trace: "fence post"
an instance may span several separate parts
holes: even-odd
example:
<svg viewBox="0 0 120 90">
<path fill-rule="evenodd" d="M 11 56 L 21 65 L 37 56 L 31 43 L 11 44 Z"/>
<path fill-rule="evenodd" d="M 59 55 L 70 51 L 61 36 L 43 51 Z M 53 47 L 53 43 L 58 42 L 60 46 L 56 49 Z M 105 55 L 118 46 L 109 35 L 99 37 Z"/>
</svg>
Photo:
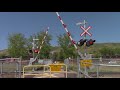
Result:
<svg viewBox="0 0 120 90">
<path fill-rule="evenodd" d="M 97 65 L 97 78 L 99 78 L 99 65 Z"/>
<path fill-rule="evenodd" d="M 98 61 L 97 68 L 97 78 L 99 78 L 99 67 L 101 65 L 99 65 L 101 61 L 102 63 L 102 57 L 98 58 L 100 59 L 100 61 L 99 63 Z"/>
<path fill-rule="evenodd" d="M 21 64 L 22 56 L 20 57 L 19 68 L 19 78 L 21 78 L 21 69 L 22 65 Z"/>
<path fill-rule="evenodd" d="M 18 78 L 19 78 L 18 74 L 19 70 L 19 62 L 16 62 L 16 66 L 15 77 Z"/>
<path fill-rule="evenodd" d="M 1 74 L 2 76 L 3 68 L 3 61 L 1 64 Z"/>
<path fill-rule="evenodd" d="M 80 63 L 80 59 L 81 58 L 77 57 L 77 61 L 78 69 L 78 73 L 77 77 L 80 78 L 81 78 L 81 74 Z"/>
</svg>

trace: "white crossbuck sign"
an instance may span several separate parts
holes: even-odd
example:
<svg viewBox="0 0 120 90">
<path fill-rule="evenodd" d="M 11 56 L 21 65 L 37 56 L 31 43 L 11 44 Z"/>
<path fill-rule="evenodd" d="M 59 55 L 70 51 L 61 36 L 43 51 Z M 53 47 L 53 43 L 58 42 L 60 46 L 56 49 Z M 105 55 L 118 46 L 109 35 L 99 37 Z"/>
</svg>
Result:
<svg viewBox="0 0 120 90">
<path fill-rule="evenodd" d="M 82 36 L 85 34 L 89 34 L 87 35 L 92 36 L 92 34 L 87 31 L 93 27 L 89 26 L 86 30 L 82 25 L 81 28 L 84 32 L 79 35 Z"/>
</svg>

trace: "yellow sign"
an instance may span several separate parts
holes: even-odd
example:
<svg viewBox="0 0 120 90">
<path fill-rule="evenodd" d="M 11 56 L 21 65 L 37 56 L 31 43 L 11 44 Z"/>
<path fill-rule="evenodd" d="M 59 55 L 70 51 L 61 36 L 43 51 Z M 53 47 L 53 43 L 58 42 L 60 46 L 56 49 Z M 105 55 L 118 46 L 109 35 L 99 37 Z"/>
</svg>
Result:
<svg viewBox="0 0 120 90">
<path fill-rule="evenodd" d="M 61 71 L 61 69 L 63 65 L 55 64 L 51 64 L 53 65 L 48 65 L 51 67 L 51 71 Z"/>
<path fill-rule="evenodd" d="M 83 67 L 88 67 L 92 66 L 92 60 L 80 60 L 80 66 Z"/>
</svg>

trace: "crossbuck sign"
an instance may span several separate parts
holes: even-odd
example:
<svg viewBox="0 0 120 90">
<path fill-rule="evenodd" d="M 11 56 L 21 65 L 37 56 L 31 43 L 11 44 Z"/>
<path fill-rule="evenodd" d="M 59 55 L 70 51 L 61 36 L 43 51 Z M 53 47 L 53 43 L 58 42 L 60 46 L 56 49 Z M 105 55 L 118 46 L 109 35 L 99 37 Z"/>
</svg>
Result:
<svg viewBox="0 0 120 90">
<path fill-rule="evenodd" d="M 82 36 L 85 34 L 86 35 L 87 33 L 90 37 L 91 36 L 93 35 L 87 31 L 93 27 L 89 26 L 89 27 L 85 29 L 82 25 L 81 28 L 84 32 L 83 32 L 79 35 Z"/>
</svg>

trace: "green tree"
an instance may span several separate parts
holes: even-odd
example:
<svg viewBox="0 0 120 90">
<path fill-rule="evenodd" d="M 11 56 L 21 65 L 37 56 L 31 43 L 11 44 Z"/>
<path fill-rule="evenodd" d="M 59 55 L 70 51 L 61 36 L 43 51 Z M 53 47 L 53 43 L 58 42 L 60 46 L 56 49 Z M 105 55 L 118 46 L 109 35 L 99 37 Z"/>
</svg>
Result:
<svg viewBox="0 0 120 90">
<path fill-rule="evenodd" d="M 105 57 L 108 56 L 110 57 L 115 55 L 115 51 L 114 48 L 108 47 L 104 46 L 106 47 L 101 48 L 99 52 L 100 52 L 101 56 Z"/>
<path fill-rule="evenodd" d="M 74 46 L 72 45 L 70 40 L 68 36 L 65 34 L 57 36 L 58 40 L 58 44 L 61 48 L 60 53 L 60 59 L 64 59 L 70 57 L 71 57 L 75 58 L 76 54 Z"/>
<path fill-rule="evenodd" d="M 54 61 L 59 60 L 59 53 L 58 52 L 54 52 L 52 55 L 52 58 Z"/>
<path fill-rule="evenodd" d="M 14 34 L 9 34 L 8 37 L 8 52 L 11 57 L 13 57 L 17 58 L 21 56 L 23 57 L 21 58 L 25 58 L 27 55 L 26 42 L 27 40 L 23 34 L 19 33 L 12 33 Z"/>
<path fill-rule="evenodd" d="M 108 47 L 104 47 L 102 48 L 101 48 L 99 52 L 100 52 L 101 56 L 105 57 L 108 56 L 109 51 Z"/>
</svg>

